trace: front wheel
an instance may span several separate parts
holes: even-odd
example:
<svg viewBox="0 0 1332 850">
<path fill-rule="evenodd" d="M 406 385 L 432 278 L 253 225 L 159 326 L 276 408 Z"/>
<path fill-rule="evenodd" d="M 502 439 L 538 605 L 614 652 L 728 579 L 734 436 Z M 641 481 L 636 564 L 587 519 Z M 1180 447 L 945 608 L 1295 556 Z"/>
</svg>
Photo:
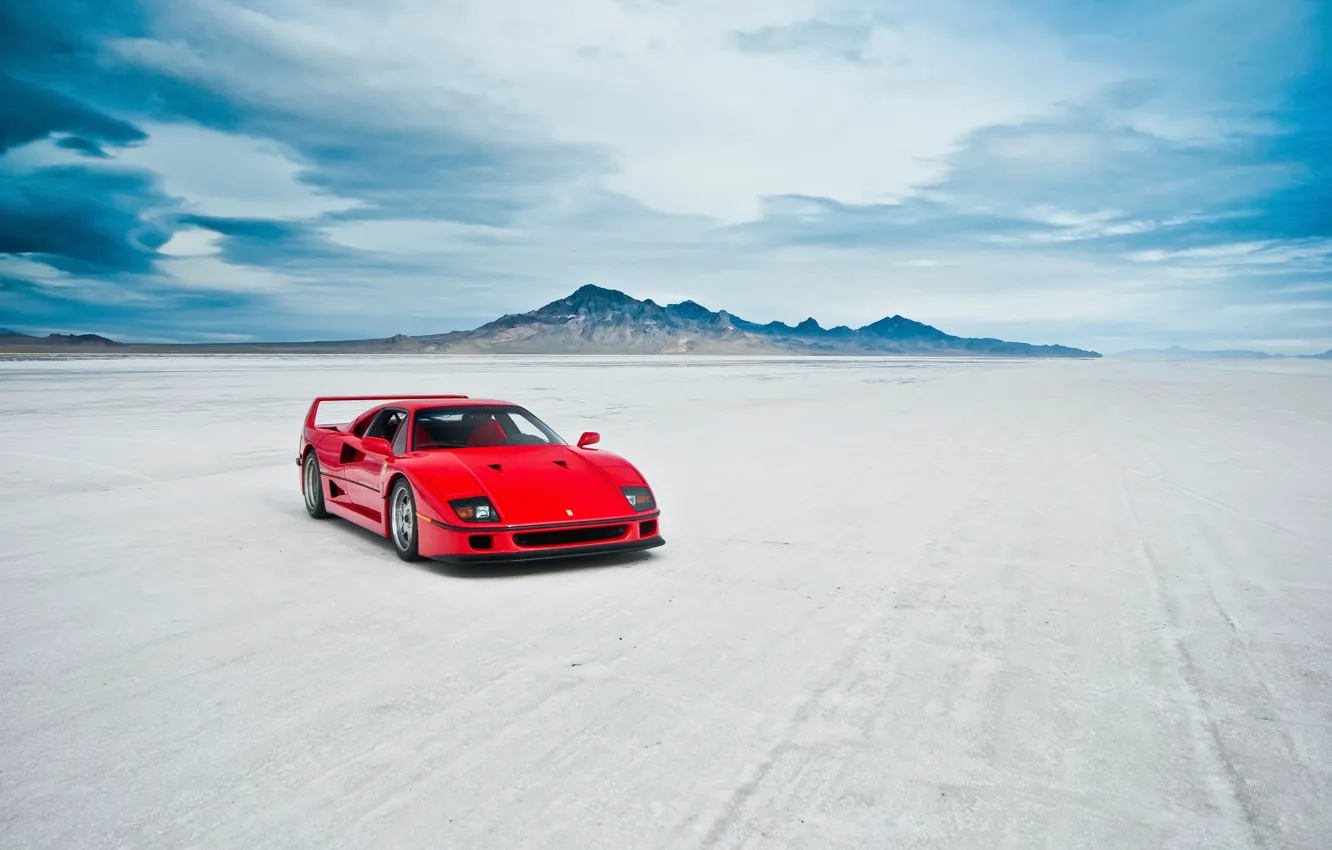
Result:
<svg viewBox="0 0 1332 850">
<path fill-rule="evenodd" d="M 314 451 L 309 451 L 305 459 L 303 484 L 305 505 L 310 516 L 317 519 L 327 518 L 328 514 L 325 506 L 320 467 Z"/>
<path fill-rule="evenodd" d="M 412 489 L 407 479 L 399 479 L 392 489 L 389 501 L 390 527 L 391 536 L 396 553 L 403 561 L 419 561 L 419 526 Z"/>
</svg>

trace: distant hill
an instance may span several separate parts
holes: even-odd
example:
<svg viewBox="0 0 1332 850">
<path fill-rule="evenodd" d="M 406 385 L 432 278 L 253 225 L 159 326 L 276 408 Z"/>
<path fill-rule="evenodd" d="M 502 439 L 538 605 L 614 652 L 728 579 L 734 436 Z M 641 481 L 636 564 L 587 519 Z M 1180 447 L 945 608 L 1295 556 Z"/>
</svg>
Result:
<svg viewBox="0 0 1332 850">
<path fill-rule="evenodd" d="M 0 351 L 86 350 L 90 348 L 114 348 L 117 352 L 194 353 L 405 353 L 411 352 L 525 354 L 789 354 L 906 355 L 1100 358 L 1100 353 L 1059 345 L 1039 345 L 988 338 L 964 338 L 896 314 L 856 329 L 845 326 L 824 328 L 812 317 L 792 326 L 779 322 L 760 324 L 689 301 L 662 306 L 651 300 L 639 300 L 617 290 L 588 285 L 530 312 L 507 315 L 472 330 L 420 336 L 399 335 L 384 339 L 285 343 L 121 344 L 95 335 L 0 338 Z"/>
<path fill-rule="evenodd" d="M 17 347 L 43 350 L 50 349 L 56 350 L 98 348 L 123 348 L 123 344 L 95 334 L 50 334 L 44 337 L 36 337 L 7 329 L 0 329 L 0 350 L 13 350 Z"/>
<path fill-rule="evenodd" d="M 1320 354 L 1304 355 L 1289 355 L 1250 350 L 1196 350 L 1183 348 L 1178 345 L 1163 349 L 1137 349 L 1111 354 L 1112 358 L 1162 359 L 1166 360 L 1209 359 L 1309 359 L 1332 360 L 1332 350 Z"/>
<path fill-rule="evenodd" d="M 1260 351 L 1246 350 L 1196 350 L 1183 348 L 1178 345 L 1163 349 L 1137 349 L 1116 353 L 1112 357 L 1156 359 L 1272 359 L 1284 356 Z"/>
</svg>

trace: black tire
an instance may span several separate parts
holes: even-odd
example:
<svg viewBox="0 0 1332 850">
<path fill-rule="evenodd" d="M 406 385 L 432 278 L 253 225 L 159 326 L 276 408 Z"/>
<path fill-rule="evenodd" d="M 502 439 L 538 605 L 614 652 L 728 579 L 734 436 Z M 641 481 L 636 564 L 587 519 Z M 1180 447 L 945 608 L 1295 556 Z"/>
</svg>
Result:
<svg viewBox="0 0 1332 850">
<path fill-rule="evenodd" d="M 303 492 L 306 509 L 310 516 L 317 519 L 327 518 L 329 515 L 326 509 L 320 466 L 314 451 L 309 451 L 306 456 L 303 471 Z"/>
<path fill-rule="evenodd" d="M 419 553 L 419 519 L 416 512 L 414 495 L 410 483 L 404 478 L 399 478 L 391 489 L 387 505 L 390 537 L 397 555 L 404 561 L 418 561 L 422 559 Z"/>
</svg>

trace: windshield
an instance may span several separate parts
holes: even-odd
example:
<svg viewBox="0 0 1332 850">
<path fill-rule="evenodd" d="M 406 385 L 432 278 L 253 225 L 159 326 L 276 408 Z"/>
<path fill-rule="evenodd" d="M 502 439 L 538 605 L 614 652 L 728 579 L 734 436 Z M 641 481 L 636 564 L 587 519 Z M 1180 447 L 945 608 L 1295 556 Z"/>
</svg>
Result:
<svg viewBox="0 0 1332 850">
<path fill-rule="evenodd" d="M 478 447 L 540 445 L 567 445 L 556 433 L 525 409 L 511 406 L 459 406 L 422 409 L 416 413 L 412 434 L 413 450 L 452 449 Z"/>
</svg>

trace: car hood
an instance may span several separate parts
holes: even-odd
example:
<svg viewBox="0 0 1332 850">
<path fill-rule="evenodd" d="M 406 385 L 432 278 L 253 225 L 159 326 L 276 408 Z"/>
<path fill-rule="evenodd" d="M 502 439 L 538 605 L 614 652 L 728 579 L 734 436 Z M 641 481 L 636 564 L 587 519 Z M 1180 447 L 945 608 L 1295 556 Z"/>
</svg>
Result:
<svg viewBox="0 0 1332 850">
<path fill-rule="evenodd" d="M 605 472 L 568 446 L 511 446 L 488 448 L 470 448 L 447 452 L 454 462 L 467 470 L 491 500 L 505 525 L 519 525 L 584 521 L 625 517 L 634 513 L 617 485 Z M 457 494 L 440 493 L 440 497 L 449 498 Z"/>
</svg>

